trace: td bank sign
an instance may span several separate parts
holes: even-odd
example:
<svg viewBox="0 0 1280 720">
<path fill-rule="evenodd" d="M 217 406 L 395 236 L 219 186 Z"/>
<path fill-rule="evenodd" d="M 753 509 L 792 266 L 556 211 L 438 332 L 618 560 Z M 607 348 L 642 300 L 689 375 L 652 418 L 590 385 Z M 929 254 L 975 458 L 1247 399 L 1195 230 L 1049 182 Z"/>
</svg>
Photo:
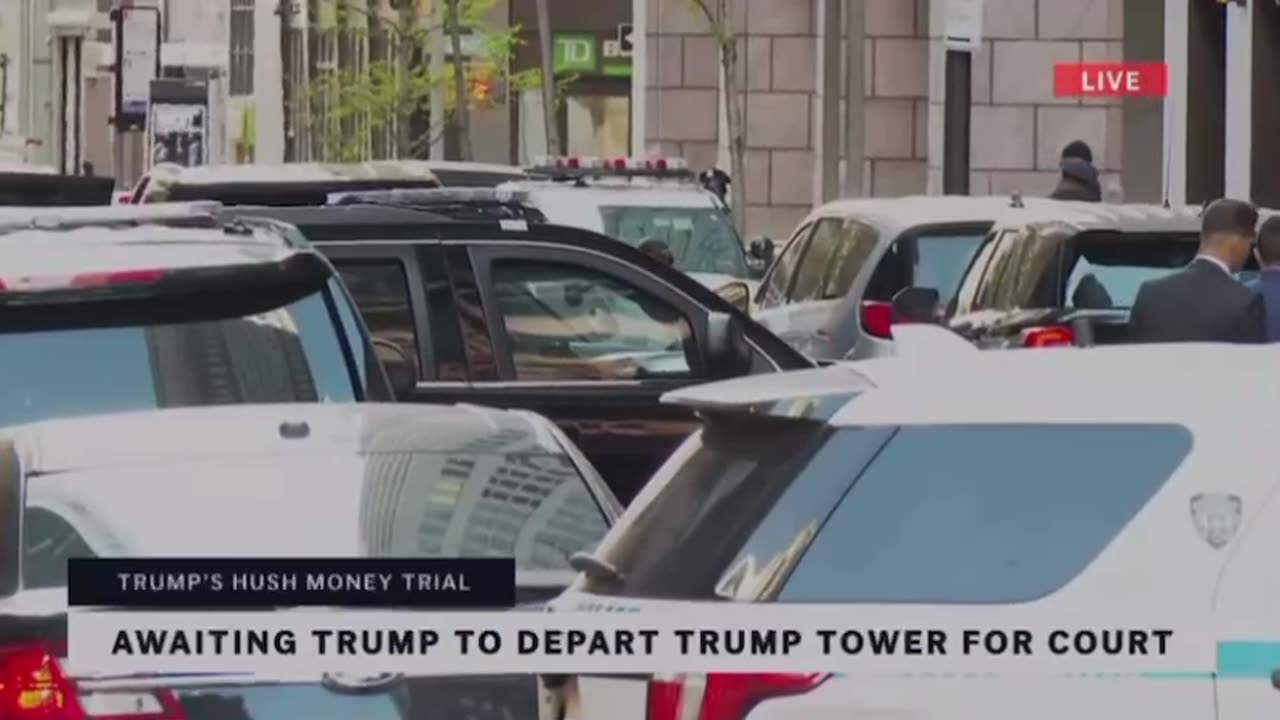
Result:
<svg viewBox="0 0 1280 720">
<path fill-rule="evenodd" d="M 553 66 L 556 74 L 569 74 L 630 76 L 631 63 L 629 47 L 624 51 L 619 42 L 612 39 L 602 40 L 599 35 L 587 33 L 558 33 L 553 36 Z"/>
</svg>

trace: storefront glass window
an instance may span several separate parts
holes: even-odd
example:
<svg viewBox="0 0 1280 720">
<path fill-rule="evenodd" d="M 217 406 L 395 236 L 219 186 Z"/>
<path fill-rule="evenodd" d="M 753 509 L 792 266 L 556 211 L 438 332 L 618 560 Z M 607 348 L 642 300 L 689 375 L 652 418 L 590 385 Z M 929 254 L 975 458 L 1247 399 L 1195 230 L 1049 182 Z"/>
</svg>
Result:
<svg viewBox="0 0 1280 720">
<path fill-rule="evenodd" d="M 630 154 L 630 98 L 626 96 L 585 95 L 566 97 L 568 154 L 607 157 L 625 156 Z"/>
</svg>

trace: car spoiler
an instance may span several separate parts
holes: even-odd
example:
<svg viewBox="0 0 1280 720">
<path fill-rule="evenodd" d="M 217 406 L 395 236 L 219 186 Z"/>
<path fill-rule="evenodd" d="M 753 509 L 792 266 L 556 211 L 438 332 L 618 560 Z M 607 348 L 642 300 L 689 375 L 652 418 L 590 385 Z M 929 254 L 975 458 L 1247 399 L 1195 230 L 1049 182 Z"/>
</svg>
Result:
<svg viewBox="0 0 1280 720">
<path fill-rule="evenodd" d="M 183 224 L 199 227 L 217 227 L 216 213 L 222 209 L 221 203 L 207 201 L 184 203 L 164 203 L 145 205 L 119 205 L 99 207 L 76 207 L 56 208 L 42 207 L 0 208 L 0 233 L 29 229 L 48 229 L 69 230 L 86 227 L 114 227 L 150 224 L 177 224 L 181 221 L 191 221 Z"/>
</svg>

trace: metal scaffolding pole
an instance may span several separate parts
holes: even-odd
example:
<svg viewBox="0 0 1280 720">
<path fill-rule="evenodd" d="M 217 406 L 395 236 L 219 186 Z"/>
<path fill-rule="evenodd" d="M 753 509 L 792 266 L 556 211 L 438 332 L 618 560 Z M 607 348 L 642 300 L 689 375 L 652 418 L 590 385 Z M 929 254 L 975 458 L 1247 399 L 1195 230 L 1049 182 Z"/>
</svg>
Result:
<svg viewBox="0 0 1280 720">
<path fill-rule="evenodd" d="M 861 197 L 866 193 L 863 184 L 863 169 L 865 162 L 865 114 L 864 109 L 865 87 L 864 73 L 865 15 L 865 0 L 845 0 L 845 98 L 844 136 L 845 156 L 843 197 Z"/>
<path fill-rule="evenodd" d="M 822 115 L 821 150 L 822 158 L 821 195 L 823 203 L 835 199 L 839 196 L 840 129 L 841 57 L 841 0 L 824 0 L 822 43 L 822 90 L 821 105 Z"/>
</svg>

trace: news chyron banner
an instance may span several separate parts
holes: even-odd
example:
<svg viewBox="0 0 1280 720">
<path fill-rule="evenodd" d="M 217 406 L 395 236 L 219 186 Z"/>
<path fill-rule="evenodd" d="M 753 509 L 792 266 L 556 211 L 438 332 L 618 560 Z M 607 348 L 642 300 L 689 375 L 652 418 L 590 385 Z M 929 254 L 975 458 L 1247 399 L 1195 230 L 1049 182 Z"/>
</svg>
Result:
<svg viewBox="0 0 1280 720">
<path fill-rule="evenodd" d="M 568 593 L 550 604 L 517 606 L 516 570 L 512 559 L 76 559 L 69 563 L 69 661 L 80 673 L 99 674 L 247 673 L 281 679 L 314 679 L 319 672 L 374 676 L 387 673 L 420 675 L 538 673 L 565 674 L 674 672 L 1035 673 L 1133 676 L 1214 672 L 1220 633 L 1195 620 L 1161 622 L 1150 613 L 1098 617 L 1076 614 L 1053 623 L 1035 605 L 991 607 L 934 607 L 638 601 Z"/>
</svg>

